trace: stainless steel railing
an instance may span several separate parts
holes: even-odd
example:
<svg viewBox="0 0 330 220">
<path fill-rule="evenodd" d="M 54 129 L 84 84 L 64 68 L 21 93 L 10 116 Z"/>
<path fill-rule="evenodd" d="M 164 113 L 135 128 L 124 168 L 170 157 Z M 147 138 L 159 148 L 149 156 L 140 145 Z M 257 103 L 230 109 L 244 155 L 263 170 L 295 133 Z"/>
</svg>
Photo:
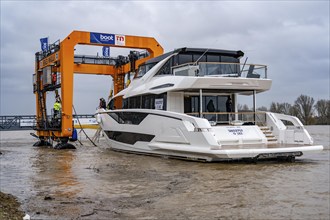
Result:
<svg viewBox="0 0 330 220">
<path fill-rule="evenodd" d="M 266 112 L 229 112 L 231 113 L 225 112 L 202 112 L 202 117 L 208 120 L 214 124 L 229 124 L 233 125 L 248 124 L 253 124 L 263 126 L 267 125 L 266 124 Z M 196 112 L 192 113 L 186 113 L 186 114 L 197 117 L 201 117 L 199 113 Z"/>
<path fill-rule="evenodd" d="M 244 64 L 240 63 L 218 62 L 200 62 L 196 65 L 193 63 L 188 63 L 172 67 L 172 74 L 180 76 L 214 76 L 231 77 L 252 78 L 256 78 L 267 79 L 267 66 L 260 64 Z"/>
</svg>

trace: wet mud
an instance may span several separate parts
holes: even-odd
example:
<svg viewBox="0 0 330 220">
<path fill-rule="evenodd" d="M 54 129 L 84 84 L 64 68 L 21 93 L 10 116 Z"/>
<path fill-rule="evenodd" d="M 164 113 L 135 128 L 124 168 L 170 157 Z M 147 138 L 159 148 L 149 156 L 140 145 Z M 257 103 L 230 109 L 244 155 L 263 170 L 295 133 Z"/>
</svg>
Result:
<svg viewBox="0 0 330 220">
<path fill-rule="evenodd" d="M 94 147 L 86 140 L 82 140 L 83 146 L 77 145 L 77 150 L 56 150 L 48 148 L 31 147 L 35 140 L 21 132 L 20 138 L 5 138 L 13 134 L 1 135 L 0 175 L 0 190 L 18 197 L 22 205 L 22 210 L 30 215 L 32 219 L 329 219 L 329 164 L 329 136 L 321 132 L 316 132 L 316 141 L 326 146 L 326 150 L 316 155 L 299 158 L 294 163 L 271 161 L 256 163 L 201 163 L 116 152 L 103 148 L 105 139 L 101 138 L 98 147 Z"/>
<path fill-rule="evenodd" d="M 21 219 L 24 217 L 24 213 L 22 211 L 20 207 L 20 204 L 14 196 L 0 192 L 0 219 L 23 220 Z"/>
</svg>

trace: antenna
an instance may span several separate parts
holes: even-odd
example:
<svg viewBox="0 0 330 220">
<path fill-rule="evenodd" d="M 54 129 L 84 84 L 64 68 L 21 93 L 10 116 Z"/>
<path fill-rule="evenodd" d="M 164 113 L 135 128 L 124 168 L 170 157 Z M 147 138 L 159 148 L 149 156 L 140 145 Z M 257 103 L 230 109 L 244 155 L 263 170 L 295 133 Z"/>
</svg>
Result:
<svg viewBox="0 0 330 220">
<path fill-rule="evenodd" d="M 198 61 L 212 48 L 207 48 L 203 54 L 199 57 L 193 65 L 197 65 Z M 217 38 L 212 45 L 214 45 L 218 40 Z"/>
<path fill-rule="evenodd" d="M 208 52 L 210 48 L 207 48 L 203 54 L 197 59 L 193 65 L 197 65 L 198 61 Z"/>
<path fill-rule="evenodd" d="M 242 72 L 243 71 L 245 66 L 248 59 L 248 57 L 246 57 L 245 61 L 241 70 L 241 74 Z"/>
</svg>

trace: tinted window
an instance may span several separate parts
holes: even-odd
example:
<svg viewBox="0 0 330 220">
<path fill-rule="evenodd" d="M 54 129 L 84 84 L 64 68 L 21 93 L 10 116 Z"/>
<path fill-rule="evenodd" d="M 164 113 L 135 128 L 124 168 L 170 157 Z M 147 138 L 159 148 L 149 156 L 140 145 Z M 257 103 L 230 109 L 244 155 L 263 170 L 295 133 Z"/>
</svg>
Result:
<svg viewBox="0 0 330 220">
<path fill-rule="evenodd" d="M 207 55 L 207 62 L 220 62 L 220 56 L 211 55 Z"/>
<path fill-rule="evenodd" d="M 170 60 L 168 60 L 162 67 L 158 72 L 156 75 L 167 75 L 171 74 L 171 73 L 170 69 L 171 71 L 170 64 Z"/>
<path fill-rule="evenodd" d="M 231 57 L 221 56 L 221 62 L 237 63 L 240 61 L 236 58 Z"/>
<path fill-rule="evenodd" d="M 136 125 L 140 124 L 143 120 L 148 114 L 149 113 L 131 112 L 112 112 L 107 114 L 112 117 L 112 118 L 120 124 L 132 124 Z"/>
<path fill-rule="evenodd" d="M 139 66 L 138 71 L 136 78 L 142 77 L 144 75 L 157 63 L 151 63 L 153 64 L 149 64 L 141 65 Z"/>
<path fill-rule="evenodd" d="M 147 96 L 143 96 L 142 99 L 142 108 L 147 109 L 153 109 L 154 105 L 154 97 L 151 95 L 145 95 Z"/>
<path fill-rule="evenodd" d="M 180 64 L 191 63 L 192 61 L 192 55 L 188 54 L 180 54 L 179 57 L 179 66 Z"/>
<path fill-rule="evenodd" d="M 142 107 L 140 105 L 141 97 L 139 96 L 137 97 L 135 97 L 129 98 L 129 103 L 128 107 L 129 106 L 128 108 L 138 108 Z"/>
<path fill-rule="evenodd" d="M 157 104 L 158 109 L 162 110 L 166 110 L 167 108 L 167 98 L 166 94 L 160 94 L 158 95 L 148 95 L 142 96 L 142 108 L 147 109 L 155 109 Z M 159 107 L 161 106 L 160 103 L 162 103 L 162 108 L 160 109 Z M 155 103 L 155 98 L 157 101 L 157 103 Z"/>
<path fill-rule="evenodd" d="M 226 112 L 226 103 L 228 96 L 203 96 L 203 102 L 202 104 L 203 108 L 203 112 Z M 190 97 L 185 97 L 185 99 L 184 108 L 186 113 L 195 112 L 199 112 L 199 96 L 188 96 Z M 211 104 L 209 104 L 211 101 L 212 99 L 213 107 L 211 107 Z M 214 110 L 213 108 L 214 106 Z"/>
<path fill-rule="evenodd" d="M 193 62 L 199 61 L 197 62 L 206 62 L 206 55 L 200 56 L 203 54 L 197 54 L 193 55 Z"/>
</svg>

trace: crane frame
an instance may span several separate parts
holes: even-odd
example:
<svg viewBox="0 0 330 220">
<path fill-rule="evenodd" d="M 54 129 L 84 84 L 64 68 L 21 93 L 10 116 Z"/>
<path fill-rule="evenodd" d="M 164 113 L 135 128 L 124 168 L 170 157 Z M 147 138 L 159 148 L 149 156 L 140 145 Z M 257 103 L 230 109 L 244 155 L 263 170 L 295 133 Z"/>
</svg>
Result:
<svg viewBox="0 0 330 220">
<path fill-rule="evenodd" d="M 152 58 L 163 54 L 163 48 L 154 38 L 150 37 L 111 34 L 80 31 L 74 31 L 60 42 L 59 48 L 55 49 L 54 51 L 50 50 L 47 55 L 42 57 L 42 59 L 38 59 L 40 52 L 36 53 L 35 72 L 35 87 L 34 92 L 36 95 L 36 111 L 37 121 L 47 117 L 46 104 L 46 90 L 43 84 L 43 69 L 51 66 L 51 70 L 60 73 L 61 83 L 59 87 L 61 91 L 62 112 L 61 117 L 61 124 L 60 129 L 53 129 L 38 123 L 36 127 L 38 138 L 58 138 L 65 141 L 72 135 L 73 127 L 72 121 L 73 117 L 72 111 L 73 97 L 73 91 L 74 73 L 86 74 L 109 75 L 113 77 L 114 85 L 114 95 L 124 88 L 124 75 L 128 73 L 133 69 L 136 70 L 139 65 Z M 142 58 L 135 61 L 132 68 L 132 63 L 127 63 L 119 67 L 114 65 L 103 64 L 74 63 L 74 55 L 75 45 L 83 45 L 106 46 L 123 48 L 146 49 L 150 53 L 148 57 Z M 115 107 L 120 108 L 122 103 L 122 99 L 115 99 Z"/>
</svg>

